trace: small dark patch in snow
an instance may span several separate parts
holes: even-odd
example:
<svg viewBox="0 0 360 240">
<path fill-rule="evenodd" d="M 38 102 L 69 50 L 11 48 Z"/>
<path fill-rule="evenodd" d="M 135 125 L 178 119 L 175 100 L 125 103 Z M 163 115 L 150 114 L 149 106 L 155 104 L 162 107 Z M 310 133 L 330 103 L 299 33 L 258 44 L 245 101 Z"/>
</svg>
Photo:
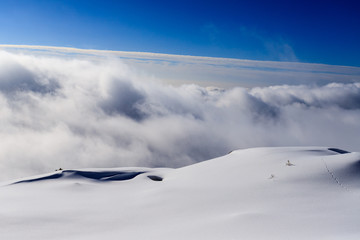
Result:
<svg viewBox="0 0 360 240">
<path fill-rule="evenodd" d="M 119 181 L 128 180 L 133 178 L 140 174 L 145 173 L 143 172 L 125 172 L 127 171 L 121 172 L 115 172 L 117 171 L 111 172 L 100 172 L 82 171 L 74 171 L 74 174 L 79 175 L 83 177 L 92 179 L 96 180 L 105 181 Z"/>
<path fill-rule="evenodd" d="M 163 181 L 163 178 L 159 176 L 154 175 L 151 175 L 147 176 L 148 178 L 154 181 Z"/>
<path fill-rule="evenodd" d="M 295 166 L 295 164 L 291 163 L 288 159 L 287 161 L 286 166 Z"/>
<path fill-rule="evenodd" d="M 341 149 L 335 148 L 328 148 L 328 150 L 341 154 L 346 154 L 351 152 L 349 152 Z"/>
<path fill-rule="evenodd" d="M 274 173 L 273 175 L 272 173 L 268 179 L 274 179 L 275 177 Z"/>
</svg>

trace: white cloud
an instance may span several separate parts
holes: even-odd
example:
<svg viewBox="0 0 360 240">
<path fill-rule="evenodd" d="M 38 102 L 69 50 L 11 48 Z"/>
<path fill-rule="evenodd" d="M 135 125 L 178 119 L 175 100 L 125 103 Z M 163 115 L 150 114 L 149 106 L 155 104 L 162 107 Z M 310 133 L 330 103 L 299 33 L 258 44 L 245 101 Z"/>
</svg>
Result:
<svg viewBox="0 0 360 240">
<path fill-rule="evenodd" d="M 73 55 L 18 53 L 0 52 L 0 170 L 4 179 L 51 171 L 59 167 L 66 168 L 130 166 L 179 167 L 225 154 L 232 149 L 263 146 L 306 145 L 324 145 L 359 151 L 358 140 L 360 133 L 360 83 L 334 83 L 317 86 L 309 85 L 290 85 L 259 87 L 248 89 L 237 87 L 227 89 L 207 88 L 193 84 L 177 86 L 169 85 L 158 82 L 155 77 L 148 77 L 141 65 L 125 64 L 116 57 Z M 183 72 L 196 66 L 205 67 L 211 60 L 199 59 L 206 62 L 196 65 L 185 63 L 180 66 Z M 356 77 L 357 68 L 333 69 L 345 73 Z M 325 76 L 329 73 L 321 73 L 327 66 L 320 67 L 315 65 L 318 76 Z M 261 71 L 253 70 L 254 78 L 263 76 Z M 277 65 L 271 62 L 263 65 Z M 340 72 L 333 75 L 341 76 Z"/>
</svg>

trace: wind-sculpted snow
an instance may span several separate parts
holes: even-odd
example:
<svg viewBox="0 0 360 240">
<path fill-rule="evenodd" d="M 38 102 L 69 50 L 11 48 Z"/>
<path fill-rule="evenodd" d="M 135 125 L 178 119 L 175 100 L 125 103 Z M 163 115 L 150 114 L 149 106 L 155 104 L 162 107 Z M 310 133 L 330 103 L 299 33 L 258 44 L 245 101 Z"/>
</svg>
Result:
<svg viewBox="0 0 360 240">
<path fill-rule="evenodd" d="M 192 239 L 280 239 L 359 239 L 360 231 L 358 224 L 360 220 L 360 152 L 348 152 L 339 148 L 313 147 L 282 147 L 280 148 L 257 148 L 236 150 L 224 156 L 184 167 L 175 169 L 129 168 L 64 170 L 41 176 L 29 177 L 0 186 L 0 236 L 5 239 L 19 240 L 58 239 L 116 239 L 120 237 L 126 239 Z"/>
<path fill-rule="evenodd" d="M 86 178 L 94 180 L 103 181 L 120 181 L 129 180 L 141 174 L 146 173 L 146 171 L 114 171 L 116 170 L 108 171 L 103 171 L 75 170 L 59 170 L 54 173 L 43 176 L 37 177 L 16 181 L 12 184 L 26 183 L 35 182 L 46 180 L 56 179 L 63 178 Z"/>
<path fill-rule="evenodd" d="M 157 81 L 155 76 L 149 76 L 140 69 L 125 64 L 115 57 L 106 57 L 46 56 L 0 52 L 0 137 L 1 141 L 0 162 L 1 179 L 8 179 L 46 172 L 56 168 L 77 169 L 77 168 L 134 166 L 149 167 L 177 167 L 184 166 L 222 155 L 234 149 L 260 146 L 313 145 L 323 145 L 336 146 L 354 151 L 359 149 L 358 142 L 360 131 L 360 83 L 336 83 L 316 86 L 302 85 L 293 86 L 289 85 L 253 88 L 249 89 L 238 87 L 227 89 L 212 87 L 207 88 L 194 85 L 171 86 Z"/>
</svg>

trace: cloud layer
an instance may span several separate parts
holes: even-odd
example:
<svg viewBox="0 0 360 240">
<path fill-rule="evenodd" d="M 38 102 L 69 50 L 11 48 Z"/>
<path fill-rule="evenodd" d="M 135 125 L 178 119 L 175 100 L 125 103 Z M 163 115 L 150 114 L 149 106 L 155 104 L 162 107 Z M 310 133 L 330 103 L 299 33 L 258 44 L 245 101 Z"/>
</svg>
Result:
<svg viewBox="0 0 360 240">
<path fill-rule="evenodd" d="M 261 61 L 238 59 L 218 58 L 151 53 L 95 50 L 70 48 L 62 47 L 33 46 L 21 45 L 0 45 L 0 49 L 4 49 L 17 53 L 26 53 L 32 55 L 43 56 L 72 57 L 76 56 L 77 59 L 95 59 L 109 56 L 119 58 L 129 66 L 136 69 L 138 74 L 144 73 L 147 79 L 153 77 L 166 83 L 178 86 L 185 84 L 190 84 L 195 83 L 203 87 L 212 86 L 216 86 L 227 88 L 241 86 L 245 87 L 268 86 L 288 84 L 294 85 L 305 84 L 311 84 L 324 85 L 335 82 L 344 83 L 349 83 L 360 82 L 360 67 L 336 66 L 330 65 L 294 62 Z M 282 50 L 275 46 L 274 49 L 277 54 L 281 54 Z"/>
<path fill-rule="evenodd" d="M 331 146 L 360 151 L 359 141 L 360 131 L 360 83 L 335 83 L 318 86 L 308 85 L 288 85 L 261 87 L 248 89 L 237 87 L 227 89 L 207 88 L 192 84 L 179 86 L 166 85 L 156 81 L 154 77 L 147 77 L 143 70 L 132 67 L 115 58 L 96 57 L 87 59 L 73 57 L 39 56 L 0 52 L 0 169 L 2 173 L 1 180 L 51 171 L 60 167 L 67 168 L 136 166 L 157 167 L 180 167 L 225 154 L 233 149 L 265 146 L 312 145 Z"/>
</svg>

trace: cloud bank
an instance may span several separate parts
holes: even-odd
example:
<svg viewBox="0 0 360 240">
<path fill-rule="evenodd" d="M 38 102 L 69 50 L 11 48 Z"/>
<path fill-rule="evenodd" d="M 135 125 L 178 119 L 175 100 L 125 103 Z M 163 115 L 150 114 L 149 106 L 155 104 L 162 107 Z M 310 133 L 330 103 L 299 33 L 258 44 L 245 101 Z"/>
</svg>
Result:
<svg viewBox="0 0 360 240">
<path fill-rule="evenodd" d="M 226 89 L 188 84 L 177 86 L 167 85 L 145 74 L 143 69 L 136 68 L 115 57 L 100 57 L 86 58 L 74 56 L 42 56 L 31 54 L 12 53 L 1 51 L 0 56 L 0 162 L 1 180 L 52 171 L 60 167 L 67 168 L 138 166 L 151 167 L 180 167 L 222 155 L 234 149 L 265 146 L 299 146 L 310 145 L 333 146 L 353 151 L 360 151 L 359 141 L 360 131 L 360 83 L 331 83 L 323 85 L 284 85 L 247 88 L 235 87 Z"/>
</svg>

